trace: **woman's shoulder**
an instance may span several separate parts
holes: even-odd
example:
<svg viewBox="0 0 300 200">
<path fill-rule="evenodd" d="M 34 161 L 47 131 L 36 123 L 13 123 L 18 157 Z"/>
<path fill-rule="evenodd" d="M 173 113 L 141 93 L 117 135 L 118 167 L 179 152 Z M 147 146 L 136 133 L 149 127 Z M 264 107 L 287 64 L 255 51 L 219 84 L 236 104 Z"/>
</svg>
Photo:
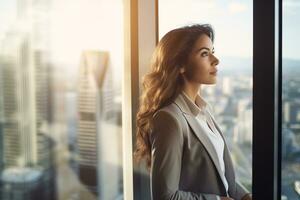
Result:
<svg viewBox="0 0 300 200">
<path fill-rule="evenodd" d="M 165 112 L 172 116 L 176 118 L 180 117 L 182 114 L 181 110 L 178 107 L 175 103 L 171 103 L 171 104 L 164 106 L 157 110 L 154 115 L 157 115 L 158 113 Z"/>
<path fill-rule="evenodd" d="M 179 108 L 175 103 L 172 103 L 168 105 L 163 107 L 156 111 L 154 115 L 153 122 L 154 127 L 158 128 L 159 129 L 162 127 L 171 127 L 183 136 L 187 134 L 188 129 L 188 125 L 182 112 Z"/>
<path fill-rule="evenodd" d="M 171 118 L 178 123 L 179 126 L 182 126 L 185 121 L 184 117 L 181 110 L 179 108 L 175 103 L 171 103 L 171 104 L 165 106 L 161 108 L 154 113 L 154 118 L 160 118 L 156 116 L 162 115 L 167 116 L 169 118 Z"/>
</svg>

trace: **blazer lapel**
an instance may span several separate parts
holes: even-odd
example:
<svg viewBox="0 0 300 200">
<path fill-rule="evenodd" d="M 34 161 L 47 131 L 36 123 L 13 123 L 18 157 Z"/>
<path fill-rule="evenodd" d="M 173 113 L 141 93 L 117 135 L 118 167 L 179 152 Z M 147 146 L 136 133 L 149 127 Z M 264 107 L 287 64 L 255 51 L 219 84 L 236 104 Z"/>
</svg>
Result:
<svg viewBox="0 0 300 200">
<path fill-rule="evenodd" d="M 188 123 L 199 140 L 203 145 L 207 151 L 215 166 L 221 178 L 222 174 L 222 172 L 219 164 L 218 159 L 217 153 L 210 140 L 206 134 L 204 134 L 204 130 L 205 131 L 199 124 L 195 118 L 195 117 L 188 114 L 184 113 L 184 116 Z"/>
<path fill-rule="evenodd" d="M 206 134 L 204 134 L 204 130 L 205 131 L 200 125 L 193 114 L 191 112 L 189 109 L 187 104 L 181 94 L 176 98 L 175 103 L 178 107 L 179 107 L 183 114 L 186 120 L 192 129 L 194 133 L 199 140 L 203 145 L 207 151 L 221 178 L 222 174 L 222 173 L 220 165 L 219 165 L 217 153 L 210 140 Z"/>
<path fill-rule="evenodd" d="M 188 104 L 185 101 L 185 100 L 181 93 L 175 100 L 174 102 L 179 108 L 182 111 L 183 115 L 195 134 L 199 140 L 203 145 L 207 151 L 221 178 L 221 175 L 222 172 L 217 158 L 217 154 L 215 149 L 212 144 L 207 135 L 203 133 L 203 129 L 199 124 L 195 117 L 189 108 Z M 235 175 L 232 160 L 231 158 L 229 149 L 228 149 L 226 141 L 222 132 L 216 121 L 210 112 L 209 109 L 207 109 L 210 116 L 216 128 L 219 132 L 224 142 L 224 152 L 223 157 L 225 165 L 225 176 L 229 186 L 228 192 L 230 193 L 235 192 Z"/>
</svg>

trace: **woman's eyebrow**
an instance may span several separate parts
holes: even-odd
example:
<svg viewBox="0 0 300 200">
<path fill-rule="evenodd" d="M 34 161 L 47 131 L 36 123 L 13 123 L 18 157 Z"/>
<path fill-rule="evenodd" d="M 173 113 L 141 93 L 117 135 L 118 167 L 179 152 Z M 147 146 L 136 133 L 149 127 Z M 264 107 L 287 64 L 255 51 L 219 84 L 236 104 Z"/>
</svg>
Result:
<svg viewBox="0 0 300 200">
<path fill-rule="evenodd" d="M 194 52 L 199 52 L 204 49 L 208 50 L 209 51 L 211 50 L 207 47 L 202 47 L 198 49 Z M 214 51 L 214 47 L 213 46 L 212 51 Z"/>
</svg>

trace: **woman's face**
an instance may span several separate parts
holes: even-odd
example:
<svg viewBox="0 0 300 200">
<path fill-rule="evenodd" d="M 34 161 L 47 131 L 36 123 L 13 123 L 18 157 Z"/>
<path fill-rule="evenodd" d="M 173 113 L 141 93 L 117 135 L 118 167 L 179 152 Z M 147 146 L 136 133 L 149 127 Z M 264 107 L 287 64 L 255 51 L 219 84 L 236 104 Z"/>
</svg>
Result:
<svg viewBox="0 0 300 200">
<path fill-rule="evenodd" d="M 203 34 L 197 39 L 192 51 L 191 52 L 189 56 L 187 65 L 186 65 L 184 70 L 184 74 L 187 80 L 188 81 L 193 83 L 204 84 L 215 84 L 216 82 L 217 70 L 216 66 L 219 64 L 219 60 L 214 56 L 214 51 L 213 44 L 210 38 L 205 34 Z"/>
</svg>

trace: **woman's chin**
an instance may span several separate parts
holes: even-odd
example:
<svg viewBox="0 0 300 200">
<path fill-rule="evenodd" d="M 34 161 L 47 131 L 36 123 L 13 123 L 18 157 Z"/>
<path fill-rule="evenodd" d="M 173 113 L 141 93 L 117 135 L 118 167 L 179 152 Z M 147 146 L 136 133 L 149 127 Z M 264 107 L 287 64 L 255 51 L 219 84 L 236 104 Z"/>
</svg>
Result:
<svg viewBox="0 0 300 200">
<path fill-rule="evenodd" d="M 204 84 L 210 85 L 213 85 L 217 83 L 217 79 L 213 79 L 208 81 Z"/>
</svg>

